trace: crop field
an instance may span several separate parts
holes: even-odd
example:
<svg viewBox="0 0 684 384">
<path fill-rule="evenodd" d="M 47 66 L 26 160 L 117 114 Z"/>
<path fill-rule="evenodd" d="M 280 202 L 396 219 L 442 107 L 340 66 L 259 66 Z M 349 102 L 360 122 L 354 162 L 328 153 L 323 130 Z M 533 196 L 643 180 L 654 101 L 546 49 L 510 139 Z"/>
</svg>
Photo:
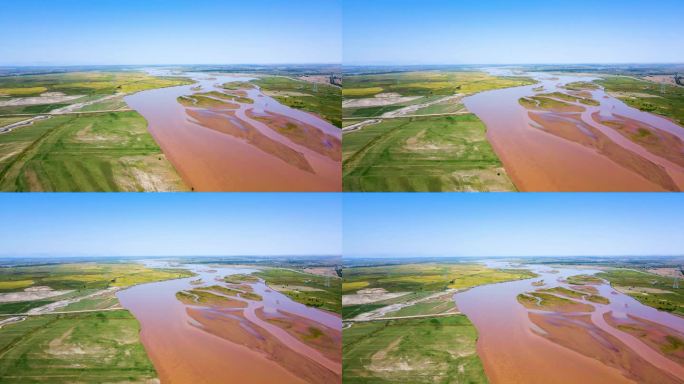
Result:
<svg viewBox="0 0 684 384">
<path fill-rule="evenodd" d="M 677 288 L 673 288 L 673 278 L 658 275 L 642 271 L 629 269 L 611 269 L 606 271 L 598 273 L 597 276 L 608 280 L 613 287 L 634 298 L 643 304 L 653 307 L 659 310 L 667 311 L 684 317 L 684 287 Z"/>
<path fill-rule="evenodd" d="M 0 329 L 0 383 L 73 383 L 80 382 L 95 383 L 114 382 L 121 383 L 144 382 L 156 378 L 156 372 L 139 340 L 139 323 L 128 311 L 118 310 L 106 312 L 59 315 L 49 315 L 30 317 L 21 322 L 7 325 Z"/>
<path fill-rule="evenodd" d="M 344 135 L 343 152 L 343 186 L 345 191 L 510 191 L 516 190 L 505 172 L 500 161 L 486 138 L 486 127 L 474 114 L 465 115 L 387 120 Z"/>
<path fill-rule="evenodd" d="M 356 323 L 343 330 L 343 374 L 345 383 L 488 383 L 476 350 L 477 330 L 463 314 L 445 317 L 428 319 L 410 319 Z"/>
<path fill-rule="evenodd" d="M 105 95 L 117 93 L 133 93 L 145 90 L 188 84 L 192 84 L 189 80 L 177 77 L 169 78 L 152 76 L 142 72 L 125 72 L 76 72 L 55 74 L 0 77 L 0 95 L 7 97 L 25 97 L 38 96 L 46 92 L 59 92 L 69 95 Z"/>
<path fill-rule="evenodd" d="M 15 130 L 0 136 L 0 190 L 5 191 L 143 191 L 186 190 L 184 183 L 147 130 L 146 120 L 136 112 L 112 112 L 107 114 L 55 116 Z"/>
<path fill-rule="evenodd" d="M 71 289 L 104 289 L 110 287 L 126 287 L 147 282 L 160 281 L 174 278 L 189 277 L 190 272 L 180 269 L 152 269 L 139 264 L 112 263 L 108 264 L 102 263 L 83 263 L 79 264 L 64 264 L 40 266 L 0 268 L 0 282 L 28 280 L 33 281 L 33 286 L 48 286 L 54 290 Z M 2 292 L 14 292 L 24 290 L 17 288 L 0 290 Z"/>
<path fill-rule="evenodd" d="M 680 125 L 684 127 L 684 87 L 679 87 L 674 85 L 660 84 L 630 77 L 618 76 L 609 76 L 595 82 L 606 88 L 606 91 L 613 94 L 630 106 L 645 111 L 661 115 L 671 119 Z"/>
<path fill-rule="evenodd" d="M 466 264 L 429 263 L 425 264 L 407 264 L 388 266 L 344 268 L 344 283 L 364 282 L 367 288 L 382 288 L 389 292 L 437 292 L 450 288 L 461 289 L 481 285 L 514 280 L 531 278 L 537 276 L 528 270 L 518 269 L 494 269 L 478 264 Z M 355 292 L 358 288 L 345 290 L 345 294 Z"/>
<path fill-rule="evenodd" d="M 263 92 L 272 97 L 282 104 L 290 107 L 307 111 L 315 114 L 321 117 L 337 127 L 341 127 L 341 123 L 342 109 L 341 105 L 342 99 L 342 92 L 339 87 L 319 83 L 315 84 L 309 82 L 278 76 L 270 76 L 268 77 L 260 77 L 252 82 L 260 87 Z"/>
<path fill-rule="evenodd" d="M 317 275 L 286 269 L 274 268 L 272 269 L 265 269 L 253 274 L 263 279 L 269 286 L 286 295 L 293 300 L 303 304 L 337 313 L 341 311 L 341 278 Z"/>
<path fill-rule="evenodd" d="M 0 268 L 0 288 L 0 294 L 13 293 L 28 294 L 25 289 L 31 287 L 46 287 L 58 293 L 65 292 L 56 296 L 44 297 L 27 297 L 25 301 L 0 302 L 0 314 L 9 314 L 24 313 L 33 308 L 39 307 L 56 301 L 83 296 L 111 287 L 125 287 L 150 282 L 158 281 L 191 276 L 188 271 L 176 269 L 172 270 L 152 269 L 139 264 L 124 264 L 85 263 L 81 264 L 65 264 L 40 266 Z M 71 304 L 61 310 L 71 311 L 76 310 L 108 308 L 116 304 L 116 298 L 111 295 L 102 295 Z M 19 286 L 10 283 L 32 281 L 30 286 L 23 285 Z"/>
<path fill-rule="evenodd" d="M 499 77 L 490 75 L 484 72 L 474 71 L 427 71 L 423 72 L 408 72 L 381 74 L 349 76 L 345 77 L 343 96 L 347 98 L 360 98 L 369 97 L 379 93 L 393 92 L 405 96 L 428 96 L 441 95 L 445 96 L 459 93 L 466 94 L 472 94 L 488 90 L 534 84 L 532 79 L 521 77 Z"/>
</svg>

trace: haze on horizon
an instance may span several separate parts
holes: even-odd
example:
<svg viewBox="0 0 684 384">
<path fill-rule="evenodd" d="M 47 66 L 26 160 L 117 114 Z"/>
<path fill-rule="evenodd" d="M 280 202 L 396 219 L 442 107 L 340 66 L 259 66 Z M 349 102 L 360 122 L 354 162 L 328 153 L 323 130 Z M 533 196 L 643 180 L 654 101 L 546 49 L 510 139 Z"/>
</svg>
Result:
<svg viewBox="0 0 684 384">
<path fill-rule="evenodd" d="M 481 64 L 485 65 L 554 64 L 684 63 L 684 51 L 680 46 L 684 25 L 681 21 L 681 2 L 677 0 L 655 0 L 647 2 L 636 0 L 614 0 L 598 1 L 586 0 L 564 1 L 530 0 L 513 1 L 503 0 L 422 0 L 376 0 L 371 2 L 362 0 L 346 0 L 344 4 L 343 57 L 344 65 L 436 65 Z"/>
<path fill-rule="evenodd" d="M 303 194 L 261 193 L 153 193 L 149 194 L 129 193 L 92 193 L 56 194 L 26 193 L 22 194 L 7 194 L 0 202 L 0 218 L 5 225 L 0 234 L 0 257 L 133 256 L 281 256 L 341 255 L 341 197 L 335 193 Z"/>
<path fill-rule="evenodd" d="M 660 193 L 493 193 L 389 193 L 385 194 L 345 194 L 343 205 L 343 257 L 498 257 L 547 256 L 684 256 L 684 238 L 681 234 L 681 218 L 684 214 L 684 195 Z"/>
<path fill-rule="evenodd" d="M 249 64 L 341 63 L 341 32 L 342 17 L 340 0 L 303 0 L 288 2 L 279 0 L 247 1 L 201 0 L 192 1 L 176 0 L 95 0 L 23 0 L 0 2 L 2 9 L 0 16 L 0 66 L 128 65 Z"/>
</svg>

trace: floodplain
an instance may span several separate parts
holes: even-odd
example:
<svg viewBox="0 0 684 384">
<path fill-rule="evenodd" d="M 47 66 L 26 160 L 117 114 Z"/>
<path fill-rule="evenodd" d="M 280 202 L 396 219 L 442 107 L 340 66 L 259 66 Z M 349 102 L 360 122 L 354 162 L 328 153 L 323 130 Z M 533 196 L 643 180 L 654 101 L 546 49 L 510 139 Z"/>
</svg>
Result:
<svg viewBox="0 0 684 384">
<path fill-rule="evenodd" d="M 571 66 L 529 66 L 457 67 L 434 66 L 389 68 L 368 66 L 346 68 L 343 95 L 343 188 L 348 191 L 680 191 L 684 186 L 684 131 L 681 112 L 684 101 L 684 87 L 675 81 L 663 82 L 664 77 L 676 78 L 681 66 L 671 65 L 634 66 L 626 69 L 620 66 L 582 66 L 581 71 Z"/>
<path fill-rule="evenodd" d="M 345 75 L 343 110 L 344 121 L 343 174 L 344 191 L 511 191 L 515 190 L 500 161 L 486 138 L 486 127 L 477 117 L 469 112 L 462 103 L 463 97 L 488 90 L 532 84 L 530 79 L 488 75 L 484 72 L 462 70 L 442 71 L 426 71 L 356 74 Z"/>
<path fill-rule="evenodd" d="M 684 319 L 682 315 L 681 288 L 672 285 L 679 271 L 673 258 L 628 259 L 619 261 L 569 257 L 550 260 L 541 258 L 494 259 L 475 262 L 456 259 L 446 261 L 413 259 L 404 261 L 386 258 L 351 259 L 343 269 L 344 362 L 345 382 L 431 382 L 548 383 L 603 382 L 682 383 L 684 348 Z"/>
</svg>

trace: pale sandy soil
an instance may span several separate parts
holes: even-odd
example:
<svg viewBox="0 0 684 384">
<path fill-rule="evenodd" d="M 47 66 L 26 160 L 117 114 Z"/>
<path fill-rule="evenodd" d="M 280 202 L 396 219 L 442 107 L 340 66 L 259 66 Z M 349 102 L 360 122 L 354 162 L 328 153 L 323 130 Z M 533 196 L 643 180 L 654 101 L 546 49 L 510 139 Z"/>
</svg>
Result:
<svg viewBox="0 0 684 384">
<path fill-rule="evenodd" d="M 329 76 L 325 75 L 304 75 L 306 76 L 301 76 L 297 79 L 313 83 L 327 84 L 330 85 L 330 81 Z"/>
<path fill-rule="evenodd" d="M 647 80 L 652 82 L 659 83 L 673 85 L 677 85 L 674 79 L 674 75 L 655 75 L 651 76 L 646 76 L 642 79 Z"/>
<path fill-rule="evenodd" d="M 656 288 L 640 287 L 632 287 L 614 286 L 615 289 L 620 292 L 626 294 L 658 294 L 673 293 L 673 292 Z"/>
<path fill-rule="evenodd" d="M 58 296 L 72 292 L 72 290 L 65 290 L 57 291 L 53 290 L 48 287 L 44 287 L 45 289 L 32 289 L 28 288 L 22 292 L 0 293 L 0 302 L 9 302 L 32 301 Z M 37 286 L 32 288 L 38 288 Z"/>
<path fill-rule="evenodd" d="M 364 107 L 383 106 L 412 101 L 421 98 L 421 96 L 402 96 L 397 93 L 381 93 L 369 98 L 343 100 L 343 108 L 357 108 Z"/>
<path fill-rule="evenodd" d="M 304 268 L 303 271 L 311 274 L 325 276 L 338 277 L 337 273 L 334 267 L 313 267 L 309 268 Z"/>
<path fill-rule="evenodd" d="M 651 268 L 653 269 L 648 269 L 647 272 L 656 274 L 662 276 L 669 277 L 673 277 L 680 274 L 679 269 L 675 268 Z"/>
<path fill-rule="evenodd" d="M 342 302 L 343 306 L 351 305 L 366 304 L 388 299 L 399 297 L 409 294 L 411 292 L 400 292 L 388 293 L 385 289 L 381 288 L 372 288 L 368 289 L 364 289 L 360 290 L 355 294 L 347 295 L 342 295 Z"/>
<path fill-rule="evenodd" d="M 60 92 L 46 92 L 37 97 L 29 97 L 11 98 L 8 100 L 0 100 L 0 107 L 11 106 L 34 105 L 46 104 L 59 103 L 73 100 L 84 97 L 83 95 L 76 95 L 68 96 Z"/>
</svg>

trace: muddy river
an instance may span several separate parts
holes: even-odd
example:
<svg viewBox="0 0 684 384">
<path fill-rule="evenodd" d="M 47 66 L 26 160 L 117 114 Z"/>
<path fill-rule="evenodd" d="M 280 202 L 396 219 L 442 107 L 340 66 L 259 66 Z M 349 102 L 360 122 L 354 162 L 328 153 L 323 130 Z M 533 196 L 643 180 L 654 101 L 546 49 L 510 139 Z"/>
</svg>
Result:
<svg viewBox="0 0 684 384">
<path fill-rule="evenodd" d="M 530 118 L 528 110 L 519 104 L 519 99 L 541 93 L 568 92 L 562 86 L 571 82 L 595 80 L 595 77 L 541 73 L 525 73 L 521 76 L 533 77 L 539 84 L 483 92 L 463 99 L 465 106 L 485 123 L 488 129 L 487 136 L 517 188 L 522 191 L 655 191 L 684 189 L 684 167 L 666 158 L 653 154 L 623 136 L 610 126 L 598 122 L 591 116 L 596 112 L 601 119 L 628 118 L 684 140 L 684 128 L 663 117 L 640 111 L 607 94 L 603 89 L 591 90 L 592 99 L 600 102 L 600 106 L 583 106 L 587 110 L 581 114 L 581 122 L 605 135 L 612 143 L 612 153 L 620 151 L 622 156 L 631 158 L 621 163 L 600 151 L 549 133 L 536 127 L 537 123 Z M 648 178 L 649 169 L 656 169 L 669 179 L 666 183 L 660 183 Z M 513 75 L 510 71 L 502 69 L 489 69 L 490 73 L 497 75 Z M 643 170 L 635 169 L 635 158 L 641 162 Z"/>
<path fill-rule="evenodd" d="M 192 264 L 172 265 L 166 262 L 152 261 L 144 263 L 151 267 L 178 268 L 188 269 L 198 275 L 193 277 L 138 285 L 117 293 L 123 307 L 131 311 L 141 324 L 141 340 L 163 383 L 303 383 L 307 382 L 264 354 L 208 332 L 190 316 L 189 306 L 176 299 L 176 293 L 183 290 L 189 290 L 217 284 L 219 280 L 228 275 L 254 272 L 253 269 L 232 268 Z M 283 311 L 300 316 L 318 324 L 337 330 L 341 329 L 341 320 L 338 316 L 294 302 L 286 296 L 268 288 L 262 281 L 251 284 L 255 292 L 264 297 L 262 302 L 249 304 L 244 316 L 252 323 L 265 329 L 276 340 L 285 345 L 288 353 L 299 354 L 331 371 L 341 371 L 341 366 L 331 361 L 316 350 L 302 343 L 280 328 L 265 322 L 255 315 L 255 310 L 261 310 L 265 313 L 276 313 Z M 212 311 L 211 316 L 232 316 L 218 311 Z M 201 279 L 201 283 L 197 285 L 197 279 Z"/>
<path fill-rule="evenodd" d="M 252 130 L 290 148 L 303 156 L 312 169 L 304 170 L 258 147 L 243 138 L 203 126 L 187 114 L 186 108 L 177 101 L 178 96 L 186 96 L 201 92 L 221 91 L 224 83 L 247 81 L 253 78 L 231 75 L 185 72 L 179 73 L 161 69 L 149 69 L 149 74 L 161 76 L 179 76 L 191 78 L 196 84 L 143 91 L 124 98 L 127 104 L 141 114 L 148 121 L 148 129 L 183 179 L 188 187 L 196 191 L 341 191 L 341 163 L 294 142 L 262 122 L 250 117 L 266 113 L 287 118 L 304 123 L 336 138 L 341 138 L 341 130 L 315 115 L 282 105 L 256 88 L 247 90 L 247 97 L 254 99 L 254 104 L 241 104 L 235 115 Z"/>
<path fill-rule="evenodd" d="M 454 295 L 458 308 L 476 325 L 479 335 L 477 348 L 490 383 L 633 383 L 638 381 L 625 376 L 624 371 L 554 342 L 543 335 L 547 333 L 531 320 L 529 313 L 542 312 L 527 309 L 517 301 L 518 294 L 533 291 L 541 287 L 532 284 L 543 279 L 545 285 L 540 288 L 567 287 L 563 280 L 570 276 L 582 274 L 595 274 L 596 270 L 570 268 L 551 268 L 547 266 L 525 265 L 525 267 L 539 274 L 537 278 L 482 286 Z M 600 295 L 609 299 L 609 304 L 590 303 L 596 311 L 582 315 L 591 317 L 592 327 L 605 332 L 620 341 L 623 348 L 628 348 L 630 354 L 675 378 L 684 378 L 684 367 L 660 354 L 639 339 L 606 323 L 603 316 L 610 313 L 615 319 L 626 319 L 631 315 L 684 333 L 684 318 L 679 317 L 641 304 L 634 299 L 611 288 L 609 284 L 594 285 Z M 588 332 L 605 344 L 598 343 L 599 348 L 615 348 L 616 343 L 611 344 L 595 332 Z M 490 267 L 512 267 L 506 263 L 491 262 Z M 587 334 L 582 330 L 582 334 L 569 334 L 570 338 L 583 336 Z M 568 318 L 574 321 L 578 314 L 569 314 Z M 601 355 L 601 351 L 594 351 L 596 357 Z M 574 332 L 569 327 L 567 332 Z"/>
</svg>

